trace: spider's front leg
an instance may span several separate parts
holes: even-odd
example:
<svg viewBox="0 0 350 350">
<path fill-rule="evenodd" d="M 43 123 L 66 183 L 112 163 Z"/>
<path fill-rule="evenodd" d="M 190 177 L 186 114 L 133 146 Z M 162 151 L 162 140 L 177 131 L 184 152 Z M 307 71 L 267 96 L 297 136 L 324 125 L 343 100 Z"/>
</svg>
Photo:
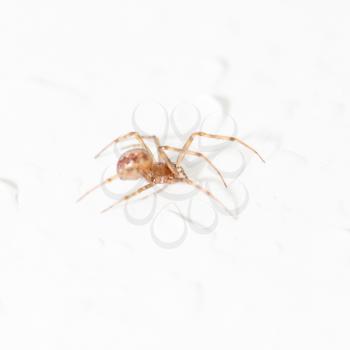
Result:
<svg viewBox="0 0 350 350">
<path fill-rule="evenodd" d="M 213 139 L 225 140 L 226 141 L 237 142 L 241 144 L 252 151 L 264 162 L 266 162 L 264 160 L 255 149 L 250 146 L 241 140 L 237 138 L 232 136 L 228 136 L 212 134 L 207 133 L 203 132 L 195 132 L 189 137 L 182 149 L 182 151 L 179 156 L 176 163 L 176 166 L 180 166 L 180 165 L 184 158 L 186 153 L 194 140 L 194 137 L 198 136 L 201 137 L 205 137 Z"/>
<path fill-rule="evenodd" d="M 104 147 L 95 157 L 95 159 L 97 158 L 105 151 L 110 147 L 120 142 L 125 141 L 131 138 L 135 138 L 141 145 L 144 149 L 146 149 L 152 156 L 152 154 L 149 148 L 145 143 L 142 137 L 136 132 L 130 132 L 126 134 L 115 139 Z"/>
</svg>

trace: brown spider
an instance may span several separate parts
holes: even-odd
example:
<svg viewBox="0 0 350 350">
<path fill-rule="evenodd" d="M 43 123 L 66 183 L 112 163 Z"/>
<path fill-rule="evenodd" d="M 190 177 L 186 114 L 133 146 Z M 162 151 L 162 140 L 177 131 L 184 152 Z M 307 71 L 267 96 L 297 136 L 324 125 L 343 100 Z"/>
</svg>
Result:
<svg viewBox="0 0 350 350">
<path fill-rule="evenodd" d="M 236 141 L 249 149 L 258 155 L 263 162 L 263 158 L 259 155 L 257 151 L 236 137 L 211 134 L 203 132 L 198 132 L 192 133 L 182 148 L 178 148 L 170 146 L 161 146 L 158 137 L 154 136 L 142 136 L 136 132 L 132 132 L 117 138 L 101 150 L 94 158 L 98 158 L 106 149 L 119 142 L 134 138 L 140 143 L 140 147 L 131 149 L 122 154 L 117 163 L 117 173 L 91 189 L 78 199 L 79 201 L 96 189 L 118 178 L 122 180 L 135 180 L 143 178 L 149 183 L 134 192 L 124 196 L 118 201 L 101 212 L 105 212 L 121 202 L 126 201 L 135 196 L 159 184 L 164 184 L 185 183 L 196 188 L 219 203 L 226 211 L 232 215 L 225 205 L 210 192 L 195 182 L 188 178 L 181 164 L 186 155 L 190 155 L 202 158 L 217 172 L 226 187 L 228 187 L 221 173 L 207 157 L 201 153 L 189 150 L 191 144 L 196 136 L 205 137 L 213 139 L 219 139 L 227 141 Z M 153 141 L 157 147 L 159 161 L 155 161 L 151 151 L 144 141 L 144 139 L 149 139 Z M 179 153 L 176 163 L 171 162 L 164 150 L 171 150 Z"/>
</svg>

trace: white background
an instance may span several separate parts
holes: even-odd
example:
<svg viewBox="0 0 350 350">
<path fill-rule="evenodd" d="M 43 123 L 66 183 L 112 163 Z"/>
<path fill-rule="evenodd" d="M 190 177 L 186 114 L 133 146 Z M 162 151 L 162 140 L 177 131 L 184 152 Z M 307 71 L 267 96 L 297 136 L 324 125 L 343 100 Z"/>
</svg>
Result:
<svg viewBox="0 0 350 350">
<path fill-rule="evenodd" d="M 206 349 L 350 349 L 350 258 L 349 61 L 349 7 L 347 1 L 280 0 L 212 1 L 148 1 L 2 0 L 0 7 L 0 206 L 0 349 L 22 349 Z M 93 156 L 105 143 L 132 129 L 131 116 L 134 106 L 143 101 L 156 101 L 171 109 L 182 103 L 199 104 L 203 115 L 231 114 L 239 126 L 239 135 L 253 144 L 267 159 L 266 165 L 252 158 L 242 176 L 250 196 L 249 204 L 238 220 L 220 215 L 218 227 L 209 235 L 200 235 L 190 231 L 184 243 L 176 249 L 166 250 L 156 245 L 150 235 L 150 225 L 135 226 L 126 219 L 122 207 L 100 216 L 99 211 L 110 204 L 112 200 L 99 192 L 77 205 L 75 199 L 99 179 L 106 166 L 116 164 L 113 155 L 94 162 Z M 196 204 L 197 215 L 206 220 L 204 198 Z M 162 227 L 168 222 L 169 234 L 177 233 L 177 225 L 163 220 Z M 144 113 L 143 125 L 150 125 L 155 116 Z"/>
</svg>

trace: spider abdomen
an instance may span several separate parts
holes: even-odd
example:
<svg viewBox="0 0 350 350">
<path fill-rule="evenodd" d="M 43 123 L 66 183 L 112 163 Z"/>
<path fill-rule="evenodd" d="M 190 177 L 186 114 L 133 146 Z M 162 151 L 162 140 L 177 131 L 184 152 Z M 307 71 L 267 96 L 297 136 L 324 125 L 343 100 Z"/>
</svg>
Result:
<svg viewBox="0 0 350 350">
<path fill-rule="evenodd" d="M 152 167 L 153 160 L 151 155 L 144 149 L 133 149 L 126 152 L 121 156 L 117 164 L 117 172 L 121 180 L 135 180 L 141 178 L 143 175 L 143 173 L 149 171 Z"/>
</svg>

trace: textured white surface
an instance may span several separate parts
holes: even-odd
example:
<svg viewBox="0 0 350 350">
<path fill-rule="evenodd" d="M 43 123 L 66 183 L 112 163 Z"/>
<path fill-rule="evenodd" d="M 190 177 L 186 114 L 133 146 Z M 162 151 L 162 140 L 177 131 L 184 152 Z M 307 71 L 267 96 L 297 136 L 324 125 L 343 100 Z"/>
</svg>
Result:
<svg viewBox="0 0 350 350">
<path fill-rule="evenodd" d="M 175 1 L 19 1 L 1 1 L 0 11 L 0 348 L 5 350 L 22 349 L 200 349 L 349 349 L 350 279 L 350 169 L 349 6 L 347 1 Z M 157 100 L 170 109 L 185 101 L 202 105 L 205 114 L 230 113 L 239 125 L 240 135 L 250 140 L 267 157 L 267 165 L 252 160 L 242 177 L 250 193 L 250 204 L 237 222 L 223 216 L 213 235 L 190 234 L 178 249 L 164 251 L 151 240 L 148 227 L 130 225 L 121 209 L 102 217 L 98 211 L 111 202 L 100 193 L 78 206 L 74 202 L 80 193 L 100 178 L 103 166 L 114 162 L 110 157 L 95 163 L 92 157 L 100 147 L 116 136 L 131 130 L 130 114 L 139 101 Z"/>
</svg>

